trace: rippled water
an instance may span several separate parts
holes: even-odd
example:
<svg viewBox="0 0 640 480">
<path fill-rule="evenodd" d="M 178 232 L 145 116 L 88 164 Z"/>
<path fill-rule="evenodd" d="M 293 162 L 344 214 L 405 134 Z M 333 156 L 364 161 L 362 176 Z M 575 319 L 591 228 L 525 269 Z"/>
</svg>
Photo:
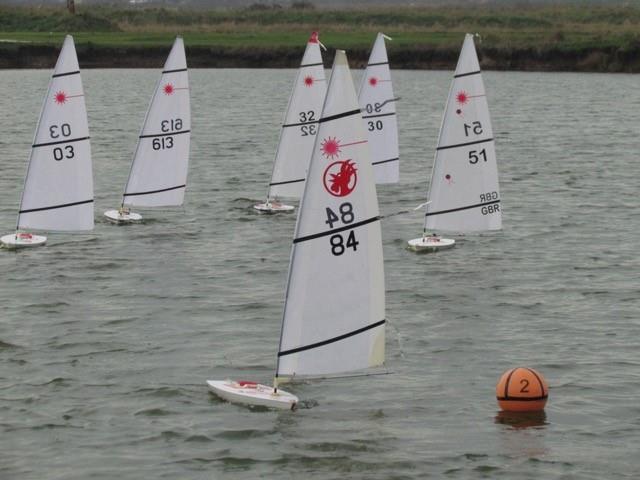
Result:
<svg viewBox="0 0 640 480">
<path fill-rule="evenodd" d="M 364 479 L 481 478 L 635 478 L 640 464 L 636 454 L 640 435 L 640 372 L 639 195 L 637 75 L 485 73 L 485 81 L 494 123 L 504 210 L 503 232 L 461 238 L 457 248 L 434 255 L 417 255 L 403 249 L 406 241 L 422 232 L 421 214 L 390 217 L 383 222 L 388 317 L 387 364 L 393 375 L 302 384 L 291 388 L 306 406 L 295 413 L 253 411 L 219 401 L 206 391 L 205 379 L 235 377 L 269 382 L 274 369 L 294 215 L 267 217 L 252 213 L 251 205 L 265 195 L 280 122 L 294 72 L 290 70 L 192 70 L 193 113 L 192 160 L 185 208 L 150 212 L 144 225 L 117 228 L 102 221 L 102 211 L 117 205 L 127 176 L 133 148 L 158 71 L 152 70 L 95 70 L 83 72 L 93 147 L 97 225 L 92 235 L 53 235 L 46 247 L 18 253 L 0 251 L 1 281 L 0 302 L 0 479 L 137 479 L 360 478 Z M 451 72 L 394 71 L 400 124 L 401 184 L 378 188 L 381 211 L 387 214 L 422 203 Z M 2 161 L 0 184 L 0 229 L 8 234 L 13 228 L 33 131 L 50 71 L 0 71 L 0 142 Z M 493 388 L 503 371 L 518 364 L 537 368 L 552 386 L 546 415 L 519 422 L 498 415 Z"/>
</svg>

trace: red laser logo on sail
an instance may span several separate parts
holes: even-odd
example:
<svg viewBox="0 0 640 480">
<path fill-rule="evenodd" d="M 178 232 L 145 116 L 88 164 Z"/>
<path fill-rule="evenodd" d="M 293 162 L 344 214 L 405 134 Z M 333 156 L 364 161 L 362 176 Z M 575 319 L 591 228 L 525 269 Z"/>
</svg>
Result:
<svg viewBox="0 0 640 480">
<path fill-rule="evenodd" d="M 314 81 L 313 77 L 309 76 L 307 76 L 304 78 L 304 82 L 305 86 L 309 87 L 313 86 L 314 82 Z"/>
<path fill-rule="evenodd" d="M 58 91 L 55 95 L 54 99 L 57 104 L 60 105 L 64 104 L 67 100 L 67 96 L 65 92 L 63 91 Z"/>
<path fill-rule="evenodd" d="M 469 102 L 470 98 L 470 97 L 467 92 L 466 93 L 463 89 L 462 91 L 458 92 L 456 96 L 456 101 L 460 106 L 465 105 Z M 456 111 L 456 114 L 461 115 L 462 111 L 459 107 Z"/>
<path fill-rule="evenodd" d="M 165 85 L 163 89 L 165 94 L 167 95 L 171 95 L 174 93 L 175 87 L 170 83 L 169 83 Z"/>
<path fill-rule="evenodd" d="M 464 105 L 468 102 L 470 98 L 467 92 L 463 91 L 459 91 L 456 96 L 456 100 L 460 105 Z"/>
<path fill-rule="evenodd" d="M 371 86 L 373 87 L 377 86 L 379 80 L 375 77 L 370 77 L 368 81 Z"/>
<path fill-rule="evenodd" d="M 332 162 L 325 170 L 323 178 L 324 188 L 332 195 L 338 197 L 344 197 L 348 195 L 354 190 L 357 183 L 357 170 L 355 166 L 355 163 L 350 160 Z"/>
<path fill-rule="evenodd" d="M 337 156 L 341 153 L 340 146 L 340 141 L 333 137 L 328 137 L 322 141 L 321 146 L 321 150 L 323 155 L 328 159 L 332 159 Z"/>
</svg>

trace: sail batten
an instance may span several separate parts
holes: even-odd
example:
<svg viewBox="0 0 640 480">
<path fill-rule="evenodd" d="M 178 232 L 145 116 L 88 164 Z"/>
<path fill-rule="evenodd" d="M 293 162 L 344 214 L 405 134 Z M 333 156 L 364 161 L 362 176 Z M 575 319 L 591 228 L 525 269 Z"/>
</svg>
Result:
<svg viewBox="0 0 640 480">
<path fill-rule="evenodd" d="M 429 189 L 425 218 L 425 231 L 475 232 L 501 229 L 501 208 L 495 145 L 485 89 L 472 35 L 467 34 L 465 38 L 448 96 L 440 130 Z"/>
<path fill-rule="evenodd" d="M 340 341 L 345 339 L 362 333 L 367 331 L 371 329 L 382 325 L 386 323 L 386 319 L 382 320 L 358 329 L 354 331 L 350 332 L 328 339 L 309 345 L 299 347 L 284 351 L 279 352 L 278 355 L 280 357 L 304 351 L 322 347 L 329 344 Z"/>
<path fill-rule="evenodd" d="M 139 136 L 123 198 L 123 205 L 146 207 L 178 206 L 183 204 L 187 181 L 191 130 L 189 80 L 183 38 L 177 37 L 173 45 L 154 90 Z"/>
<path fill-rule="evenodd" d="M 385 43 L 385 35 L 378 33 L 365 71 L 362 77 L 359 90 L 359 103 L 362 110 L 370 145 L 372 161 L 376 183 L 380 184 L 395 183 L 399 182 L 399 162 L 390 162 L 385 159 L 399 159 L 398 134 L 395 103 L 398 99 L 394 96 L 388 59 Z"/>
<path fill-rule="evenodd" d="M 353 83 L 344 52 L 337 51 L 300 206 L 293 242 L 276 372 L 276 378 L 322 375 L 361 370 L 382 364 L 384 360 L 385 308 L 380 218 L 367 136 Z"/>
</svg>

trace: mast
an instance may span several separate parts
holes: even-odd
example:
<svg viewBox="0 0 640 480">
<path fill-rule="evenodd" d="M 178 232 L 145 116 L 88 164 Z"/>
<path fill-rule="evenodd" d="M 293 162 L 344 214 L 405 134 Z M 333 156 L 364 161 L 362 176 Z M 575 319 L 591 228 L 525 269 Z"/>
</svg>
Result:
<svg viewBox="0 0 640 480">
<path fill-rule="evenodd" d="M 376 183 L 380 184 L 397 183 L 399 179 L 399 159 L 398 134 L 395 103 L 398 99 L 394 96 L 385 39 L 390 40 L 392 39 L 382 33 L 378 33 L 371 52 L 366 69 L 362 77 L 359 90 L 359 100 L 367 130 L 370 145 Z"/>
<path fill-rule="evenodd" d="M 44 100 L 33 141 L 18 214 L 17 230 L 24 228 L 65 231 L 93 229 L 93 185 L 88 123 L 82 83 L 73 38 L 67 34 L 61 50 Z"/>
<path fill-rule="evenodd" d="M 298 214 L 290 262 L 274 384 L 275 389 L 284 377 L 326 375 L 364 369 L 382 364 L 384 360 L 385 300 L 380 221 L 373 170 L 366 132 L 355 90 L 344 51 L 337 50 L 335 59 Z"/>
<path fill-rule="evenodd" d="M 274 158 L 273 167 L 267 194 L 267 204 L 274 198 L 287 197 L 296 198 L 301 196 L 304 186 L 305 177 L 318 127 L 318 121 L 326 92 L 326 82 L 322 57 L 320 47 L 324 47 L 319 40 L 317 32 L 312 32 L 305 49 L 301 63 L 298 69 L 281 128 L 279 139 Z"/>
<path fill-rule="evenodd" d="M 182 204 L 186 188 L 190 143 L 190 112 L 189 85 L 183 39 L 177 36 L 156 85 L 140 131 L 123 196 L 121 208 L 127 205 L 134 205 L 150 207 Z"/>
<path fill-rule="evenodd" d="M 501 229 L 500 197 L 495 146 L 487 99 L 472 35 L 467 34 L 465 38 L 449 93 L 441 124 L 429 187 L 428 204 L 426 208 L 424 230 L 440 230 L 460 232 L 471 232 Z"/>
</svg>

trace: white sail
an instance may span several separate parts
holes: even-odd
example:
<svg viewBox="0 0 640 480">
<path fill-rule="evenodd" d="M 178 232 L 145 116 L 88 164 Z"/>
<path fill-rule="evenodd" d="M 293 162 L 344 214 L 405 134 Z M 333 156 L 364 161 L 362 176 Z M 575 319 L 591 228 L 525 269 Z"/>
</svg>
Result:
<svg viewBox="0 0 640 480">
<path fill-rule="evenodd" d="M 359 103 L 362 110 L 368 135 L 376 183 L 380 184 L 395 183 L 399 182 L 399 159 L 398 132 L 395 105 L 396 98 L 394 96 L 385 42 L 385 38 L 390 39 L 382 33 L 378 33 L 365 71 L 361 81 L 359 93 Z"/>
<path fill-rule="evenodd" d="M 330 374 L 376 366 L 384 362 L 385 338 L 385 299 L 383 263 L 379 212 L 367 138 L 354 87 L 344 51 L 337 51 L 299 212 L 293 244 L 276 373 L 276 377 Z"/>
<path fill-rule="evenodd" d="M 299 198 L 303 191 L 306 174 L 318 127 L 318 122 L 326 92 L 326 83 L 324 69 L 317 32 L 313 32 L 307 44 L 300 67 L 297 74 L 283 124 L 277 149 L 274 164 L 268 195 L 269 199 L 286 197 L 291 198 Z"/>
<path fill-rule="evenodd" d="M 64 231 L 77 231 L 94 229 L 92 164 L 87 115 L 83 89 L 75 47 L 72 36 L 66 36 L 49 85 L 34 138 L 17 223 L 18 229 L 30 229 Z"/>
<path fill-rule="evenodd" d="M 183 205 L 188 169 L 190 142 L 190 106 L 189 83 L 183 38 L 177 37 L 166 61 L 160 78 L 156 86 L 139 138 L 124 195 L 123 205 L 150 207 Z"/>
<path fill-rule="evenodd" d="M 425 231 L 439 230 L 463 232 L 501 229 L 500 198 L 495 148 L 488 106 L 478 60 L 473 40 L 473 35 L 467 34 L 462 49 L 449 94 L 440 132 L 429 191 L 429 203 L 426 210 Z"/>
</svg>

